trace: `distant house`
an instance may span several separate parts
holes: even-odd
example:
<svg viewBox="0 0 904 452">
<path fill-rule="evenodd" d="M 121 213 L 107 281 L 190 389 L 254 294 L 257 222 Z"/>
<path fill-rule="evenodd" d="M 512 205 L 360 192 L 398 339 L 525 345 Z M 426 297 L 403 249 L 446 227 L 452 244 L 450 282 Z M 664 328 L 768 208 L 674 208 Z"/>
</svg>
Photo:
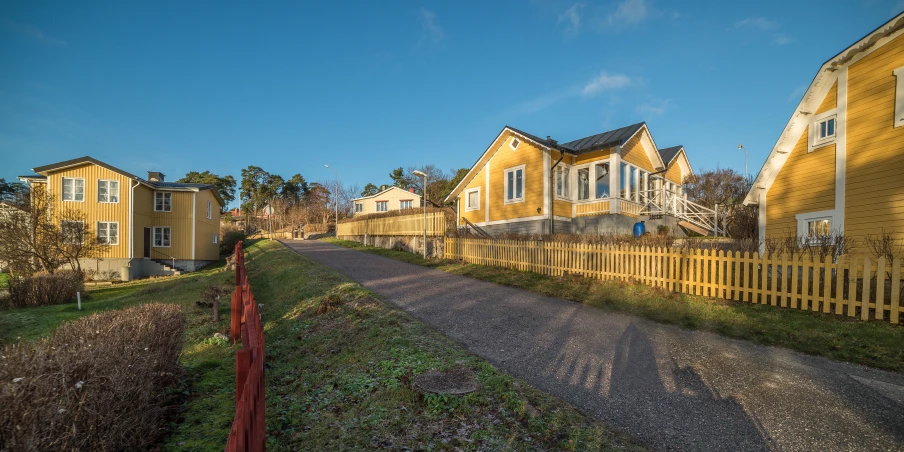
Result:
<svg viewBox="0 0 904 452">
<path fill-rule="evenodd" d="M 661 224 L 670 225 L 677 233 L 679 224 L 704 233 L 712 232 L 713 212 L 704 208 L 688 216 L 688 210 L 701 208 L 686 201 L 682 181 L 693 173 L 684 148 L 676 146 L 661 149 L 657 147 L 645 123 L 639 123 L 564 143 L 548 138 L 544 139 L 508 126 L 503 129 L 447 198 L 445 202 L 456 202 L 459 226 L 476 226 L 489 233 L 630 233 L 635 221 L 645 220 L 650 230 Z"/>
<path fill-rule="evenodd" d="M 33 168 L 35 175 L 18 177 L 33 188 L 40 185 L 53 199 L 50 210 L 75 209 L 84 213 L 98 237 L 110 246 L 101 259 L 84 259 L 82 267 L 99 270 L 127 271 L 122 276 L 128 278 L 175 273 L 176 269 L 168 269 L 152 261 L 157 260 L 188 272 L 219 259 L 219 233 L 220 213 L 224 204 L 215 185 L 165 182 L 161 172 L 148 172 L 148 178 L 144 179 L 87 156 Z"/>
<path fill-rule="evenodd" d="M 364 197 L 357 198 L 352 200 L 354 207 L 354 215 L 359 215 L 377 213 L 421 207 L 421 196 L 415 193 L 413 188 L 408 190 L 403 189 L 394 186 L 390 186 L 373 195 Z"/>
<path fill-rule="evenodd" d="M 796 236 L 804 240 L 812 240 L 835 232 L 855 239 L 884 231 L 893 232 L 897 239 L 904 239 L 904 151 L 904 14 L 900 14 L 824 63 L 819 69 L 755 180 L 745 200 L 745 204 L 759 206 L 759 237 Z"/>
</svg>

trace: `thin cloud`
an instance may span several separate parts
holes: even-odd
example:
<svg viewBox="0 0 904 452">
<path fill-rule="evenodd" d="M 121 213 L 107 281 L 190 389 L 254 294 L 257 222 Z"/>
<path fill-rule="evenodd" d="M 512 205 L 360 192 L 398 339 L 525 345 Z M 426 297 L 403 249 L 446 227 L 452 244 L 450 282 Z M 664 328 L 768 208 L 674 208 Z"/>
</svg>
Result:
<svg viewBox="0 0 904 452">
<path fill-rule="evenodd" d="M 744 30 L 755 33 L 769 34 L 772 43 L 781 46 L 794 42 L 794 38 L 780 30 L 780 24 L 775 21 L 759 16 L 752 16 L 736 22 L 728 31 L 740 30 Z"/>
<path fill-rule="evenodd" d="M 609 25 L 626 25 L 638 23 L 646 19 L 650 13 L 650 9 L 645 0 L 625 0 L 620 3 L 615 11 L 607 16 L 606 21 Z"/>
<path fill-rule="evenodd" d="M 31 25 L 17 23 L 6 19 L 3 23 L 5 28 L 11 32 L 27 38 L 47 44 L 62 46 L 66 46 L 69 44 L 65 40 L 54 37 Z"/>
<path fill-rule="evenodd" d="M 735 23 L 732 29 L 747 28 L 753 28 L 765 31 L 773 30 L 778 27 L 777 23 L 763 17 L 753 16 L 754 17 L 749 17 Z"/>
<path fill-rule="evenodd" d="M 609 74 L 605 71 L 585 85 L 581 93 L 587 96 L 594 96 L 604 91 L 620 89 L 630 85 L 635 82 L 628 76 L 621 74 Z"/>
<path fill-rule="evenodd" d="M 773 35 L 772 43 L 779 45 L 785 45 L 790 43 L 795 40 L 793 38 L 783 33 L 777 33 Z"/>
<path fill-rule="evenodd" d="M 638 106 L 637 111 L 642 114 L 655 115 L 661 115 L 667 111 L 671 102 L 671 99 L 654 99 Z"/>
<path fill-rule="evenodd" d="M 566 33 L 574 34 L 580 30 L 581 22 L 581 13 L 584 5 L 580 3 L 573 5 L 562 13 L 557 20 L 557 26 L 564 23 L 564 29 Z"/>
<path fill-rule="evenodd" d="M 429 42 L 433 44 L 438 44 L 444 40 L 446 35 L 444 30 L 436 21 L 436 14 L 433 12 L 422 7 L 419 11 L 419 19 L 422 31 L 421 43 Z"/>
</svg>

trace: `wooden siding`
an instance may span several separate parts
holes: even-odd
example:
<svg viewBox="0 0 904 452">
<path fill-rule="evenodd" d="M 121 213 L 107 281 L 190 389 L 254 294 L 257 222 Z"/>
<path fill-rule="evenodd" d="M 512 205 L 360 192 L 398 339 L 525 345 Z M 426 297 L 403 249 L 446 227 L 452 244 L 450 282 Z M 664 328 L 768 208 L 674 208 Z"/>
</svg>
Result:
<svg viewBox="0 0 904 452">
<path fill-rule="evenodd" d="M 899 239 L 904 239 L 904 190 L 901 176 L 904 172 L 904 127 L 893 128 L 894 119 L 896 79 L 892 71 L 904 65 L 904 36 L 899 36 L 856 63 L 849 68 L 847 126 L 845 231 L 848 236 L 860 237 L 892 230 Z"/>
<path fill-rule="evenodd" d="M 491 193 L 489 205 L 490 209 L 490 221 L 507 220 L 540 215 L 545 209 L 544 194 L 544 163 L 543 150 L 530 141 L 522 140 L 517 149 L 513 150 L 509 145 L 511 135 L 508 133 L 499 138 L 504 141 L 490 160 L 490 181 Z M 524 164 L 523 187 L 523 201 L 505 204 L 505 170 L 510 169 Z M 540 207 L 541 213 L 536 212 Z"/>
<path fill-rule="evenodd" d="M 152 259 L 192 259 L 192 239 L 193 203 L 195 192 L 172 191 L 172 210 L 168 212 L 152 211 L 152 227 L 171 227 L 171 247 L 153 247 L 153 230 L 152 234 Z"/>
<path fill-rule="evenodd" d="M 766 237 L 794 235 L 798 233 L 796 215 L 806 213 L 835 209 L 835 144 L 818 147 L 808 154 L 809 126 L 802 134 L 768 192 L 766 206 Z M 833 87 L 821 104 L 819 110 L 826 111 L 836 107 L 837 88 Z"/>
<path fill-rule="evenodd" d="M 643 146 L 641 138 L 646 132 L 642 131 L 637 133 L 634 137 L 625 144 L 622 149 L 622 160 L 649 172 L 654 172 L 656 171 L 653 164 L 650 160 Z"/>
<path fill-rule="evenodd" d="M 680 158 L 675 160 L 669 168 L 664 175 L 665 179 L 674 183 L 683 184 L 681 168 L 678 162 Z"/>
<path fill-rule="evenodd" d="M 820 106 L 814 114 L 818 115 L 837 107 L 837 92 L 838 82 L 836 81 L 830 89 L 826 95 Z"/>
<path fill-rule="evenodd" d="M 486 210 L 486 190 L 485 186 L 486 178 L 486 167 L 483 167 L 466 187 L 459 196 L 459 208 L 460 216 L 465 218 L 472 223 L 484 222 Z M 466 211 L 466 198 L 468 190 L 475 188 L 480 188 L 480 196 L 479 209 L 471 211 Z M 458 225 L 464 225 L 464 221 L 460 221 Z"/>
<path fill-rule="evenodd" d="M 84 214 L 93 234 L 97 234 L 97 222 L 118 222 L 119 234 L 118 244 L 110 246 L 102 256 L 104 258 L 129 258 L 128 242 L 130 226 L 129 221 L 129 194 L 130 178 L 95 164 L 85 164 L 48 174 L 48 181 L 50 189 L 50 195 L 55 199 L 51 209 L 56 214 L 60 214 L 66 209 L 76 210 Z M 62 180 L 64 178 L 83 178 L 85 182 L 84 202 L 62 201 Z M 114 180 L 119 182 L 119 203 L 98 203 L 98 180 Z"/>
<path fill-rule="evenodd" d="M 195 260 L 215 260 L 219 259 L 219 239 L 220 211 L 221 207 L 219 203 L 211 190 L 202 190 L 197 193 L 195 235 Z M 207 205 L 209 201 L 211 205 L 211 219 L 207 219 Z M 217 243 L 212 242 L 214 236 L 218 237 Z"/>
<path fill-rule="evenodd" d="M 133 216 L 134 223 L 132 230 L 134 235 L 133 244 L 133 257 L 142 259 L 144 250 L 144 228 L 149 228 L 154 225 L 153 206 L 153 190 L 145 185 L 140 185 L 134 189 Z"/>
<path fill-rule="evenodd" d="M 573 209 L 573 202 L 555 198 L 555 178 L 553 177 L 551 184 L 551 194 L 554 198 L 554 215 L 560 217 L 572 217 Z M 603 158 L 610 153 L 610 149 L 586 154 L 583 156 L 583 160 L 579 159 L 567 154 L 560 164 L 578 164 L 585 163 L 591 160 Z M 553 150 L 550 156 L 550 167 L 560 158 L 560 153 Z M 574 179 L 574 168 L 571 168 L 570 177 Z M 574 185 L 574 181 L 570 181 L 570 185 Z M 574 186 L 568 188 L 573 191 Z"/>
<path fill-rule="evenodd" d="M 615 148 L 608 148 L 603 150 L 591 152 L 579 155 L 576 158 L 574 164 L 578 165 L 608 158 L 611 154 Z M 553 152 L 553 162 L 559 157 L 557 152 Z"/>
</svg>

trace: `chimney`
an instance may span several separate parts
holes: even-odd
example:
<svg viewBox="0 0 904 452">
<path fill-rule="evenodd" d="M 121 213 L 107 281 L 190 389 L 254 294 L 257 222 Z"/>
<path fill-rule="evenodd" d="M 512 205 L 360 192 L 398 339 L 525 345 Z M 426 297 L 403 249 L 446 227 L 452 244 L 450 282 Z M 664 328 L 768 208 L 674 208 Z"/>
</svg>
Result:
<svg viewBox="0 0 904 452">
<path fill-rule="evenodd" d="M 164 182 L 165 174 L 155 171 L 148 171 L 148 180 L 154 182 Z"/>
<path fill-rule="evenodd" d="M 413 194 L 415 193 L 415 189 L 412 187 L 410 187 L 409 190 L 409 192 Z"/>
<path fill-rule="evenodd" d="M 549 135 L 548 135 L 546 140 L 554 145 L 557 144 L 557 140 L 552 139 Z"/>
<path fill-rule="evenodd" d="M 380 191 L 383 191 L 387 189 L 388 188 L 386 184 L 380 186 Z"/>
</svg>

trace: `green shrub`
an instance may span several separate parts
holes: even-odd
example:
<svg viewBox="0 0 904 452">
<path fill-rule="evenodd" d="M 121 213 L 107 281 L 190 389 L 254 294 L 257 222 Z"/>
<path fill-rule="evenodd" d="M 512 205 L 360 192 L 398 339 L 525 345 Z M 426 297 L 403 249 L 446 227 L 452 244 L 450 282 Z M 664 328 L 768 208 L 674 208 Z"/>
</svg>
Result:
<svg viewBox="0 0 904 452">
<path fill-rule="evenodd" d="M 70 302 L 76 300 L 76 292 L 84 292 L 84 285 L 83 276 L 76 272 L 61 272 L 53 274 L 40 274 L 25 278 L 11 278 L 8 283 L 9 296 L 5 297 L 2 302 L 6 307 L 19 307 L 52 305 Z"/>
<path fill-rule="evenodd" d="M 99 313 L 64 324 L 48 337 L 35 343 L 22 342 L 5 346 L 1 351 L 3 363 L 0 367 L 0 436 L 4 443 L 3 450 L 143 450 L 159 441 L 164 430 L 162 420 L 175 399 L 167 389 L 181 378 L 180 354 L 182 349 L 184 318 L 178 306 L 169 304 L 149 304 L 124 310 Z"/>
</svg>

